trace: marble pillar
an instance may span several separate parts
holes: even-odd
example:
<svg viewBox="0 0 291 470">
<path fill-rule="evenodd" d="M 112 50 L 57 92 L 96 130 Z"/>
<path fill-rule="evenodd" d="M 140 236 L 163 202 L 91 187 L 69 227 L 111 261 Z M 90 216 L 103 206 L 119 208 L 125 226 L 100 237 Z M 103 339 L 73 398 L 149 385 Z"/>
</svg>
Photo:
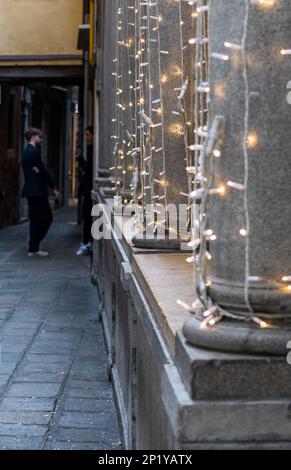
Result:
<svg viewBox="0 0 291 470">
<path fill-rule="evenodd" d="M 149 102 L 145 102 L 145 109 L 154 124 L 163 124 L 153 128 L 154 144 L 148 166 L 148 170 L 150 175 L 149 184 L 153 184 L 152 197 L 149 202 L 157 205 L 157 210 L 165 214 L 164 210 L 169 205 L 175 206 L 179 219 L 179 205 L 187 204 L 186 192 L 188 188 L 186 166 L 187 166 L 183 124 L 182 118 L 179 114 L 178 98 L 183 82 L 183 56 L 188 57 L 188 49 L 190 54 L 189 40 L 193 35 L 193 18 L 191 18 L 191 6 L 182 4 L 182 16 L 186 9 L 189 14 L 183 18 L 183 35 L 181 39 L 180 28 L 180 3 L 175 0 L 158 0 L 154 3 L 149 3 L 148 22 L 150 38 L 147 45 L 149 65 L 145 66 L 146 82 L 149 88 L 147 95 Z M 163 240 L 161 238 L 146 240 L 139 237 L 134 238 L 134 245 L 145 247 L 179 249 L 180 241 L 172 230 L 170 237 Z M 170 228 L 180 231 L 179 223 L 170 217 Z M 191 109 L 191 87 L 189 86 L 185 97 Z M 184 62 L 184 72 L 191 74 L 191 62 Z M 182 223 L 186 227 L 186 217 Z"/>
<path fill-rule="evenodd" d="M 196 344 L 219 349 L 285 354 L 287 342 L 291 339 L 291 333 L 288 326 L 291 315 L 291 250 L 291 108 L 287 100 L 287 84 L 291 79 L 291 56 L 287 54 L 291 43 L 290 19 L 291 11 L 284 2 L 256 2 L 237 0 L 211 0 L 210 5 L 209 32 L 210 53 L 210 127 L 216 115 L 225 117 L 225 133 L 221 148 L 221 158 L 214 158 L 214 187 L 224 186 L 224 194 L 209 197 L 209 227 L 216 236 L 210 247 L 212 258 L 207 274 L 209 297 L 225 311 L 251 321 L 247 322 L 222 323 L 214 328 L 201 329 L 195 320 L 188 322 L 184 329 L 187 339 Z M 256 325 L 255 320 L 263 320 L 260 326 Z"/>
<path fill-rule="evenodd" d="M 115 132 L 115 126 L 112 120 L 115 116 L 116 112 L 115 87 L 116 80 L 114 75 L 116 66 L 113 61 L 116 55 L 116 29 L 115 18 L 116 0 L 107 0 L 103 2 L 102 21 L 103 28 L 101 38 L 101 50 L 99 59 L 102 64 L 97 64 L 100 75 L 98 82 L 100 81 L 100 133 L 99 156 L 99 164 L 100 168 L 108 169 L 114 165 L 113 151 L 115 142 L 112 138 Z"/>
</svg>

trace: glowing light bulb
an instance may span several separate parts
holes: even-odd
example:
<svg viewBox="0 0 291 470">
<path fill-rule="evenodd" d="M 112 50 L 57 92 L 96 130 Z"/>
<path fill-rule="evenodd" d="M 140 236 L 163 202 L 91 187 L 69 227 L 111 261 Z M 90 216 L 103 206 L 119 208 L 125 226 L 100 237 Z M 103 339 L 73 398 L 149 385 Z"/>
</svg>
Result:
<svg viewBox="0 0 291 470">
<path fill-rule="evenodd" d="M 283 55 L 291 55 L 291 49 L 281 49 L 280 54 Z"/>
<path fill-rule="evenodd" d="M 259 7 L 267 9 L 272 8 L 276 5 L 277 1 L 278 0 L 251 0 L 251 2 L 253 5 L 257 5 Z"/>
<path fill-rule="evenodd" d="M 251 132 L 248 134 L 247 141 L 247 147 L 251 149 L 256 147 L 258 143 L 258 136 L 255 132 Z"/>
<path fill-rule="evenodd" d="M 229 56 L 228 55 L 214 52 L 212 53 L 211 54 L 212 57 L 223 61 L 227 61 L 229 60 Z"/>
<path fill-rule="evenodd" d="M 241 50 L 241 45 L 229 42 L 225 42 L 224 45 L 225 47 L 233 50 L 237 50 L 237 51 Z"/>
<path fill-rule="evenodd" d="M 161 77 L 161 81 L 163 84 L 167 83 L 168 79 L 167 75 L 165 74 L 164 73 Z"/>
<path fill-rule="evenodd" d="M 252 320 L 260 326 L 260 328 L 269 328 L 272 326 L 270 325 L 263 320 L 257 317 L 252 317 Z"/>
</svg>

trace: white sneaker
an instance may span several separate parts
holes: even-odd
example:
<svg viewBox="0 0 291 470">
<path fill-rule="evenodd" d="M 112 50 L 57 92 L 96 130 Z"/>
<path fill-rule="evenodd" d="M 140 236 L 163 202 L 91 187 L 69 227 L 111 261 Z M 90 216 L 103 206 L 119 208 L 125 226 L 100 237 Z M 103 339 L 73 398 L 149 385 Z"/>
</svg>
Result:
<svg viewBox="0 0 291 470">
<path fill-rule="evenodd" d="M 82 242 L 80 245 L 80 246 L 76 253 L 77 256 L 85 256 L 89 254 L 90 252 L 90 243 L 86 244 L 86 245 Z"/>
<path fill-rule="evenodd" d="M 49 253 L 44 251 L 38 250 L 40 251 L 34 252 L 28 252 L 28 257 L 42 257 L 40 258 L 48 257 L 49 255 Z"/>
</svg>

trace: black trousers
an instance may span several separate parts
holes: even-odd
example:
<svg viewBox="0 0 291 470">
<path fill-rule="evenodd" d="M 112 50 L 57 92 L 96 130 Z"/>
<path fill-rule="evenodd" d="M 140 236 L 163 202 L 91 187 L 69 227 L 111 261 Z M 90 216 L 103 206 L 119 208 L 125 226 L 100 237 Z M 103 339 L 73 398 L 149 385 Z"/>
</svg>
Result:
<svg viewBox="0 0 291 470">
<path fill-rule="evenodd" d="M 83 223 L 83 235 L 82 240 L 85 245 L 89 243 L 90 242 L 92 238 L 91 234 L 92 220 L 91 211 L 92 213 L 92 202 L 91 195 L 85 195 L 83 201 L 82 215 Z"/>
<path fill-rule="evenodd" d="M 46 235 L 52 222 L 53 218 L 52 212 L 49 203 L 48 198 L 42 197 L 37 197 L 33 198 L 28 198 L 29 214 L 30 225 L 29 234 L 29 252 L 37 252 L 39 249 L 40 243 Z"/>
</svg>

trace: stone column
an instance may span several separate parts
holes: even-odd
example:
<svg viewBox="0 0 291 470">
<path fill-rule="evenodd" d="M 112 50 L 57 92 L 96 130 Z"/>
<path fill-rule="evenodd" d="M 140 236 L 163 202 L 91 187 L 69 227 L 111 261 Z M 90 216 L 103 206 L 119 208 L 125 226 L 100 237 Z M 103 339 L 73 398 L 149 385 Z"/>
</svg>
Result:
<svg viewBox="0 0 291 470">
<path fill-rule="evenodd" d="M 100 153 L 99 160 L 100 168 L 106 168 L 108 169 L 114 165 L 113 151 L 115 143 L 114 139 L 110 138 L 115 134 L 115 125 L 112 121 L 116 113 L 116 106 L 115 93 L 116 79 L 113 73 L 115 73 L 116 65 L 113 61 L 116 56 L 116 27 L 115 20 L 116 0 L 105 0 L 103 4 L 102 20 L 103 24 L 102 40 L 103 46 L 101 50 L 102 55 L 100 59 L 102 64 L 101 74 L 100 114 Z"/>
<path fill-rule="evenodd" d="M 135 4 L 134 0 L 119 0 L 117 8 L 121 10 L 121 15 L 117 15 L 120 29 L 118 36 L 119 62 L 119 70 L 121 77 L 119 84 L 122 90 L 119 101 L 122 106 L 119 113 L 120 123 L 119 148 L 123 153 L 123 159 L 119 161 L 123 168 L 122 172 L 118 172 L 121 183 L 121 192 L 127 200 L 126 194 L 130 196 L 130 184 L 131 186 L 134 170 L 133 159 L 130 152 L 134 145 L 135 122 L 134 121 L 134 107 L 135 107 L 133 86 L 135 85 L 134 62 L 133 64 L 135 50 L 134 46 L 135 34 L 134 22 L 135 16 L 134 6 Z"/>
<path fill-rule="evenodd" d="M 100 183 L 109 185 L 115 175 L 113 171 L 116 161 L 116 148 L 117 141 L 119 156 L 117 178 L 119 190 L 124 195 L 130 196 L 130 186 L 133 176 L 133 170 L 132 159 L 129 155 L 131 136 L 134 132 L 135 127 L 134 116 L 134 103 L 132 87 L 134 83 L 134 4 L 134 0 L 106 0 L 103 5 L 103 16 L 104 20 L 103 27 L 102 71 L 100 125 L 100 168 L 111 168 L 111 181 L 103 178 Z M 107 195 L 114 194 L 108 188 Z M 117 135 L 119 127 L 119 140 Z"/>
<path fill-rule="evenodd" d="M 291 79 L 291 56 L 287 54 L 291 47 L 291 32 L 290 28 L 291 12 L 284 1 L 212 0 L 210 4 L 209 32 L 210 54 L 210 127 L 217 114 L 225 117 L 225 135 L 220 145 L 221 157 L 214 159 L 214 187 L 224 186 L 225 192 L 221 195 L 209 196 L 209 223 L 207 228 L 212 230 L 217 238 L 209 243 L 212 259 L 208 272 L 208 293 L 213 302 L 232 314 L 249 319 L 249 323 L 225 321 L 212 328 L 201 329 L 198 320 L 192 320 L 185 325 L 184 332 L 188 340 L 200 346 L 233 351 L 261 352 L 280 355 L 286 354 L 286 346 L 291 337 L 287 322 L 291 315 L 291 257 L 291 108 L 287 101 L 287 84 Z"/>
<path fill-rule="evenodd" d="M 160 79 L 162 83 L 162 100 L 164 123 L 165 176 L 166 186 L 166 199 L 168 204 L 177 204 L 185 202 L 185 199 L 179 194 L 187 188 L 184 139 L 182 133 L 181 118 L 173 113 L 178 107 L 178 102 L 177 98 L 180 92 L 176 90 L 181 87 L 182 74 L 181 61 L 180 33 L 179 26 L 179 4 L 174 0 L 158 0 L 158 13 L 161 18 L 160 25 L 161 75 Z M 156 59 L 153 55 L 152 65 L 156 64 Z M 155 78 L 155 86 L 159 86 Z M 164 55 L 163 51 L 169 53 Z"/>
<path fill-rule="evenodd" d="M 151 169 L 154 186 L 153 194 L 155 198 L 151 203 L 176 206 L 178 211 L 179 204 L 187 204 L 187 198 L 180 194 L 187 192 L 186 156 L 182 120 L 178 113 L 178 98 L 182 83 L 182 53 L 181 48 L 179 3 L 175 0 L 158 0 L 154 3 L 149 2 L 149 14 L 150 40 L 148 46 L 149 65 L 145 68 L 145 72 L 150 78 L 147 83 L 151 86 L 149 97 L 152 103 L 145 103 L 145 108 L 149 113 L 154 124 L 163 123 L 163 127 L 157 127 L 153 129 L 155 150 L 151 151 L 152 165 Z M 180 248 L 180 240 L 164 240 L 158 239 L 144 240 L 138 237 L 133 240 L 136 246 L 171 249 Z M 191 26 L 193 22 L 191 18 L 191 9 L 187 4 L 190 15 L 184 18 L 185 45 L 191 37 Z M 190 86 L 185 98 L 191 100 Z M 158 32 L 156 18 L 158 18 Z"/>
</svg>

